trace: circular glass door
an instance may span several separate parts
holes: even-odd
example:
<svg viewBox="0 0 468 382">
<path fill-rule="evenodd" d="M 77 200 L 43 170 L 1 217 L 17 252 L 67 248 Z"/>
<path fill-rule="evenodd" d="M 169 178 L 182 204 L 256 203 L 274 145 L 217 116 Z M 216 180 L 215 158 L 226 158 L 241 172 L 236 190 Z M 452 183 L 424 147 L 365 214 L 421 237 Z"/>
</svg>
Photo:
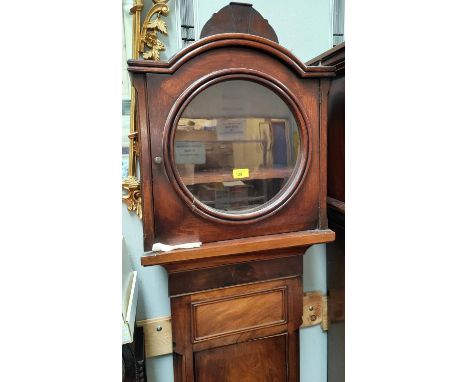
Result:
<svg viewBox="0 0 468 382">
<path fill-rule="evenodd" d="M 191 194 L 191 199 L 200 202 L 209 210 L 231 215 L 241 215 L 258 210 L 279 197 L 285 192 L 297 165 L 300 146 L 300 135 L 296 120 L 291 110 L 277 94 L 268 88 L 256 82 L 245 80 L 229 80 L 216 83 L 197 94 L 186 106 L 177 122 L 175 129 L 173 150 L 176 170 L 180 180 Z"/>
</svg>

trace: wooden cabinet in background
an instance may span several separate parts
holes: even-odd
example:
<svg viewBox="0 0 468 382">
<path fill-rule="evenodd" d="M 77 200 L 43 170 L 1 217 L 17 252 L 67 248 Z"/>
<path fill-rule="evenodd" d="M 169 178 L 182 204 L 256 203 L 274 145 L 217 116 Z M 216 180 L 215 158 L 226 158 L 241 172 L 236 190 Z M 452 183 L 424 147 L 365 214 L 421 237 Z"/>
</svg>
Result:
<svg viewBox="0 0 468 382">
<path fill-rule="evenodd" d="M 329 329 L 327 338 L 328 344 L 328 382 L 344 382 L 345 360 L 345 42 L 309 61 L 308 65 L 332 65 L 336 67 L 336 76 L 331 82 L 328 109 L 328 176 L 327 193 L 329 226 L 336 234 L 336 240 L 327 246 L 327 277 L 329 316 Z"/>
<path fill-rule="evenodd" d="M 328 143 L 327 158 L 327 193 L 329 205 L 344 214 L 345 192 L 345 43 L 341 43 L 317 57 L 307 62 L 307 65 L 331 65 L 336 67 L 336 77 L 331 80 L 328 107 L 328 129 L 327 139 Z"/>
</svg>

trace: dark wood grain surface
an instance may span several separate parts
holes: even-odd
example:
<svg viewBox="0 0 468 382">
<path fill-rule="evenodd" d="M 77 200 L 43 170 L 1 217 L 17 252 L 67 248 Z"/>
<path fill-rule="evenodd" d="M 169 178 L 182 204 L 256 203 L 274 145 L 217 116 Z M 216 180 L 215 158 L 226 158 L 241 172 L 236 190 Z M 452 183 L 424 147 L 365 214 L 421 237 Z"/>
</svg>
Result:
<svg viewBox="0 0 468 382">
<path fill-rule="evenodd" d="M 298 331 L 301 324 L 302 310 L 302 282 L 300 277 L 296 277 L 211 290 L 188 295 L 178 296 L 171 298 L 171 306 L 173 314 L 173 336 L 177 373 L 181 367 L 185 370 L 183 378 L 176 381 L 193 380 L 193 373 L 204 378 L 216 378 L 231 382 L 244 379 L 232 379 L 235 375 L 219 375 L 216 366 L 203 363 L 197 364 L 197 360 L 203 358 L 208 354 L 221 354 L 217 349 L 225 349 L 244 348 L 244 344 L 267 337 L 276 336 L 285 337 L 282 346 L 271 349 L 261 341 L 251 352 L 251 357 L 258 357 L 258 368 L 241 371 L 246 378 L 250 375 L 256 380 L 267 381 L 270 376 L 268 373 L 271 368 L 267 359 L 262 359 L 265 351 L 269 352 L 268 359 L 281 359 L 281 363 L 276 366 L 286 370 L 286 374 L 278 375 L 279 381 L 298 381 L 299 357 Z M 225 354 L 227 360 L 235 364 L 241 360 L 232 360 Z"/>
<path fill-rule="evenodd" d="M 293 255 L 283 254 L 283 251 L 279 250 L 275 253 L 268 253 L 268 259 L 262 259 L 254 255 L 232 264 L 213 266 L 211 262 L 210 267 L 171 273 L 169 280 L 169 294 L 173 296 L 211 289 L 218 287 L 224 287 L 267 280 L 291 277 L 296 277 L 302 275 L 302 257 L 296 255 L 300 255 L 304 250 L 300 249 Z M 283 257 L 274 258 L 275 255 Z"/>
<path fill-rule="evenodd" d="M 323 65 L 330 66 L 335 66 L 337 76 L 331 80 L 328 102 L 327 115 L 328 113 L 327 136 L 327 165 L 328 169 L 327 194 L 332 207 L 341 209 L 344 214 L 345 192 L 345 43 L 341 43 L 313 59 L 310 60 L 305 64 L 311 66 Z"/>
<path fill-rule="evenodd" d="M 193 342 L 205 340 L 228 335 L 281 324 L 287 323 L 287 301 L 286 286 L 277 288 L 271 288 L 267 290 L 255 292 L 251 291 L 238 296 L 230 297 L 223 296 L 217 299 L 213 299 L 192 304 L 193 330 Z M 251 308 L 255 306 L 255 310 Z"/>
<path fill-rule="evenodd" d="M 244 382 L 283 382 L 288 381 L 287 374 L 287 334 L 277 336 L 264 338 L 249 341 L 239 344 L 226 346 L 214 349 L 207 350 L 195 353 L 195 373 L 197 382 L 231 382 L 235 381 Z"/>
<path fill-rule="evenodd" d="M 144 211 L 144 248 L 149 251 L 153 243 L 158 241 L 170 244 L 197 241 L 207 242 L 310 229 L 326 228 L 326 211 L 318 206 L 327 198 L 319 183 L 326 175 L 326 133 L 327 115 L 324 111 L 328 90 L 328 78 L 335 76 L 331 67 L 310 67 L 303 64 L 288 51 L 273 41 L 257 36 L 236 33 L 210 36 L 191 45 L 167 62 L 129 61 L 129 66 L 138 95 L 139 131 L 142 143 L 141 158 L 141 176 Z M 293 110 L 301 132 L 300 169 L 283 194 L 245 217 L 234 215 L 227 217 L 203 207 L 185 192 L 172 168 L 170 153 L 172 149 L 170 138 L 176 124 L 176 118 L 185 100 L 198 89 L 211 80 L 246 79 L 267 83 Z M 155 156 L 164 157 L 163 164 L 157 165 L 152 161 Z"/>
<path fill-rule="evenodd" d="M 335 236 L 334 232 L 330 230 L 311 230 L 307 231 L 290 232 L 282 234 L 278 234 L 248 237 L 241 239 L 228 240 L 202 244 L 201 247 L 189 249 L 180 249 L 167 252 L 161 252 L 141 257 L 141 263 L 143 266 L 171 264 L 191 260 L 195 260 L 205 258 L 215 258 L 219 257 L 245 253 L 254 253 L 260 251 L 296 247 L 306 247 L 313 244 L 330 242 L 334 240 Z"/>
<path fill-rule="evenodd" d="M 233 3 L 214 15 L 201 32 L 205 37 L 182 50 L 167 61 L 130 60 L 128 66 L 136 89 L 143 207 L 144 250 L 149 251 L 155 241 L 170 244 L 201 241 L 202 247 L 142 256 L 141 262 L 143 266 L 162 265 L 168 271 L 171 306 L 175 382 L 266 382 L 299 382 L 299 328 L 302 323 L 302 255 L 310 245 L 334 241 L 335 233 L 327 228 L 327 178 L 331 179 L 327 164 L 327 148 L 333 140 L 327 130 L 330 111 L 329 95 L 335 90 L 330 80 L 335 77 L 335 67 L 322 65 L 328 57 L 322 57 L 320 66 L 306 65 L 278 43 L 275 33 L 266 20 L 250 6 Z M 230 214 L 205 206 L 193 197 L 186 186 L 188 180 L 175 171 L 174 136 L 178 120 L 185 107 L 198 93 L 215 84 L 232 80 L 251 81 L 270 89 L 289 107 L 299 130 L 297 165 L 291 173 L 266 174 L 264 170 L 252 174 L 259 179 L 275 176 L 290 177 L 281 194 L 259 207 L 253 208 L 244 213 Z M 227 174 L 205 174 L 204 183 L 231 178 Z"/>
<path fill-rule="evenodd" d="M 212 16 L 203 27 L 200 34 L 200 38 L 218 34 L 231 32 L 236 33 L 242 33 L 259 36 L 278 42 L 277 35 L 266 19 L 263 18 L 260 13 L 253 8 L 252 4 L 232 2 L 230 4 L 224 7 L 214 14 Z"/>
<path fill-rule="evenodd" d="M 263 37 L 240 33 L 223 33 L 203 38 L 199 40 L 179 51 L 167 61 L 136 60 L 134 59 L 128 60 L 128 71 L 131 73 L 147 73 L 174 74 L 179 68 L 198 56 L 203 55 L 208 52 L 214 50 L 237 47 L 257 52 L 257 54 L 267 54 L 286 65 L 297 75 L 302 78 L 328 78 L 335 77 L 335 68 L 332 66 L 309 66 L 305 64 L 296 57 L 287 49 L 277 43 Z M 233 64 L 228 67 L 236 67 Z M 249 67 L 247 65 L 240 67 Z"/>
<path fill-rule="evenodd" d="M 345 77 L 341 76 L 331 81 L 328 112 L 328 175 L 329 179 L 327 188 L 328 196 L 345 203 Z"/>
</svg>

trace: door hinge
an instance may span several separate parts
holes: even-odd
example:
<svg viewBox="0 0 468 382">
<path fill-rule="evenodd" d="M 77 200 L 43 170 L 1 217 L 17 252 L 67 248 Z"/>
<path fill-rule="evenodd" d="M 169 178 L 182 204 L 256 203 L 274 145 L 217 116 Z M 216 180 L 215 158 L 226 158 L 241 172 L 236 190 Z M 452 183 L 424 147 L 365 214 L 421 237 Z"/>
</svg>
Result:
<svg viewBox="0 0 468 382">
<path fill-rule="evenodd" d="M 305 327 L 314 326 L 320 324 L 323 331 L 328 331 L 328 297 L 320 292 L 315 291 L 313 292 L 308 292 L 304 293 L 303 298 L 303 308 L 302 323 L 301 327 Z"/>
</svg>

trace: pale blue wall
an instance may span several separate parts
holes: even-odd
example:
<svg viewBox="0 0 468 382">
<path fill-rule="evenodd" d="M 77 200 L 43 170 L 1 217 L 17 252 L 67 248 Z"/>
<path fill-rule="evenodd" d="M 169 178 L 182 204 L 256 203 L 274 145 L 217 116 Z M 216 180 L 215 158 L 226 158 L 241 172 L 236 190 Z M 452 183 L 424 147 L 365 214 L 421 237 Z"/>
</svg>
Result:
<svg viewBox="0 0 468 382">
<path fill-rule="evenodd" d="M 327 382 L 327 334 L 321 330 L 320 324 L 316 326 L 300 329 L 300 382 Z M 304 264 L 303 287 L 305 292 L 310 291 L 319 291 L 325 294 L 327 290 L 326 277 L 326 244 L 319 244 L 311 247 L 305 252 L 303 266 Z"/>
<path fill-rule="evenodd" d="M 280 43 L 304 61 L 311 59 L 331 47 L 331 31 L 330 0 L 300 0 L 285 2 L 266 0 L 251 0 L 250 2 L 269 22 L 276 31 Z M 133 265 L 139 276 L 139 291 L 137 311 L 137 320 L 171 315 L 167 287 L 167 275 L 164 269 L 158 266 L 144 268 L 140 266 L 140 258 L 143 253 L 143 238 L 141 222 L 134 213 L 129 213 L 123 204 L 123 234 Z M 327 346 L 326 335 L 319 326 L 301 329 L 300 335 L 301 359 L 301 382 L 326 382 L 327 358 L 326 360 Z M 319 290 L 326 293 L 326 278 L 325 245 L 318 245 L 309 249 L 304 257 L 304 291 Z M 147 359 L 148 382 L 173 382 L 172 355 Z M 168 2 L 171 14 L 166 19 L 169 31 L 169 37 L 161 36 L 168 50 L 160 55 L 162 59 L 167 59 L 177 51 L 176 14 L 174 0 Z M 199 25 L 196 26 L 198 31 L 213 13 L 229 3 L 227 0 L 194 0 L 198 9 Z M 145 13 L 150 1 L 145 0 Z"/>
<path fill-rule="evenodd" d="M 331 47 L 331 0 L 297 0 L 283 1 L 261 0 L 250 0 L 245 3 L 251 3 L 256 10 L 260 12 L 263 17 L 267 19 L 275 31 L 278 37 L 279 43 L 288 49 L 298 57 L 301 61 L 308 61 Z M 212 15 L 224 6 L 230 3 L 228 0 L 194 0 L 198 5 L 198 18 L 199 22 L 198 29 L 199 31 Z"/>
<path fill-rule="evenodd" d="M 141 320 L 164 316 L 170 316 L 170 302 L 168 296 L 167 273 L 161 266 L 143 267 L 140 264 L 140 259 L 143 252 L 143 236 L 142 225 L 140 220 L 135 213 L 129 213 L 125 204 L 122 205 L 123 223 L 123 231 L 124 241 L 131 259 L 133 267 L 138 273 L 139 290 L 136 319 Z M 155 357 L 147 359 L 147 368 L 148 382 L 168 382 L 173 381 L 173 374 L 172 355 L 164 355 L 166 356 Z"/>
</svg>

